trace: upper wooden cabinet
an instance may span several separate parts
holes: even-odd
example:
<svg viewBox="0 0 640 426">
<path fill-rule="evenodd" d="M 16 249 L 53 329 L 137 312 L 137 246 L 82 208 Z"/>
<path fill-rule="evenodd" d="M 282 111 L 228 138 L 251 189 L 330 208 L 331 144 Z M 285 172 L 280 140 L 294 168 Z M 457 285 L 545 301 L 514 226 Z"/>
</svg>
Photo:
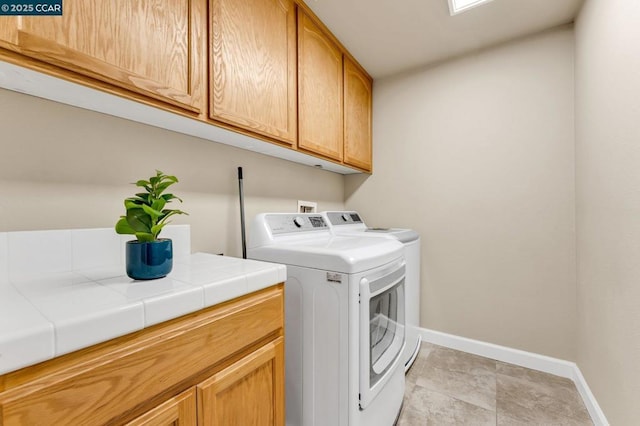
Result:
<svg viewBox="0 0 640 426">
<path fill-rule="evenodd" d="M 193 112 L 200 112 L 204 105 L 203 74 L 206 70 L 206 0 L 176 0 L 168 2 L 145 0 L 94 0 L 90 1 L 65 1 L 63 15 L 54 17 L 31 16 L 1 17 L 0 34 L 0 47 L 4 47 L 35 59 L 139 93 Z"/>
<path fill-rule="evenodd" d="M 372 167 L 372 119 L 371 115 L 372 107 L 372 81 L 357 65 L 345 57 L 344 62 L 344 153 L 343 163 L 369 171 Z"/>
<path fill-rule="evenodd" d="M 295 6 L 292 0 L 211 0 L 210 15 L 210 47 L 209 116 L 213 119 L 229 123 L 277 139 L 290 145 L 295 144 L 297 135 L 296 86 L 296 29 Z"/>
<path fill-rule="evenodd" d="M 338 161 L 342 160 L 343 134 L 343 75 L 342 52 L 334 42 L 300 9 L 298 15 L 298 31 L 299 133 L 298 148 L 303 149 Z"/>
<path fill-rule="evenodd" d="M 319 158 L 324 165 L 333 163 L 368 172 L 372 169 L 371 126 L 372 80 L 302 0 L 174 0 L 165 2 L 148 0 L 86 0 L 65 2 L 63 16 L 0 16 L 0 59 L 192 118 L 258 139 L 274 142 Z M 26 92 L 67 103 L 108 113 L 115 109 L 122 115 L 123 109 L 105 102 L 96 108 L 92 102 L 74 102 L 64 93 L 53 93 L 45 82 L 40 90 L 37 85 L 27 85 Z M 178 124 L 159 115 L 152 118 L 161 127 L 203 137 L 202 124 L 186 119 Z M 148 114 L 128 111 L 126 118 L 148 123 Z M 279 157 L 307 163 L 303 155 L 281 153 Z M 243 147 L 260 152 L 267 151 L 243 139 Z M 226 143 L 226 138 L 212 132 L 211 140 Z"/>
</svg>

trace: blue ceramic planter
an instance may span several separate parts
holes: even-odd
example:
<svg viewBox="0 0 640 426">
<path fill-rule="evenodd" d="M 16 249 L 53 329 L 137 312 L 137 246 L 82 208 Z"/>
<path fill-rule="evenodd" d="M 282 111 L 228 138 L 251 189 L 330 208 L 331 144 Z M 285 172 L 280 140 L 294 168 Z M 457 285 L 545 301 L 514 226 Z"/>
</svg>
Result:
<svg viewBox="0 0 640 426">
<path fill-rule="evenodd" d="M 149 280 L 165 277 L 172 269 L 172 264 L 173 256 L 171 239 L 161 239 L 151 242 L 128 241 L 126 244 L 126 271 L 128 276 L 133 279 L 140 280 Z"/>
</svg>

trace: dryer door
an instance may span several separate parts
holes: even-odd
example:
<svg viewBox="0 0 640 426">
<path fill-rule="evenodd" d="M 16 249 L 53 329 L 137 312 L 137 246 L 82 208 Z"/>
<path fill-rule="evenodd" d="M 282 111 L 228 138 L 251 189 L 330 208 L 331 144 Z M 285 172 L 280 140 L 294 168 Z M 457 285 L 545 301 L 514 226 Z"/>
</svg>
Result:
<svg viewBox="0 0 640 426">
<path fill-rule="evenodd" d="M 384 386 L 399 363 L 405 340 L 405 268 L 404 263 L 401 267 L 380 278 L 370 281 L 365 277 L 360 282 L 360 391 L 360 406 L 362 410 L 371 402 Z"/>
</svg>

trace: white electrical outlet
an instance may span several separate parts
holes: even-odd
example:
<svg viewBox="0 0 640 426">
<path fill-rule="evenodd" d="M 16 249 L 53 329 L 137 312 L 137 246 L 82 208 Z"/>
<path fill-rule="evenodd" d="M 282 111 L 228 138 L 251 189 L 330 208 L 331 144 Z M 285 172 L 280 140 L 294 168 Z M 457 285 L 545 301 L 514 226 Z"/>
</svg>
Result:
<svg viewBox="0 0 640 426">
<path fill-rule="evenodd" d="M 316 213 L 317 211 L 317 203 L 315 202 L 299 200 L 297 202 L 297 212 L 300 213 Z"/>
</svg>

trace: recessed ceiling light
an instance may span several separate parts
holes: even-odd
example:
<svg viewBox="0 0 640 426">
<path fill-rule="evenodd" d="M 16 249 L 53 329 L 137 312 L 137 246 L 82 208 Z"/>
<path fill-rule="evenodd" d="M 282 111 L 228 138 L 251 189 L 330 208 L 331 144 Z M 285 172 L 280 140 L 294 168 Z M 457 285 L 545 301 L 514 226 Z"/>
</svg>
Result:
<svg viewBox="0 0 640 426">
<path fill-rule="evenodd" d="M 452 16 L 460 13 L 480 5 L 481 5 L 489 2 L 493 0 L 448 0 L 449 3 L 450 13 Z"/>
</svg>

